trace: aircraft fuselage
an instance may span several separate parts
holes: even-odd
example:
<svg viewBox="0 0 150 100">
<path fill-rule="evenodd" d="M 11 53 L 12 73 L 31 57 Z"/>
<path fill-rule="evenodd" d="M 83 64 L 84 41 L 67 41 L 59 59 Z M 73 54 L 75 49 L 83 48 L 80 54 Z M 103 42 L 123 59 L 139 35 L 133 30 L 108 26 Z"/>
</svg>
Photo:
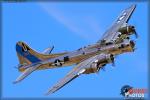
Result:
<svg viewBox="0 0 150 100">
<path fill-rule="evenodd" d="M 53 58 L 47 59 L 37 63 L 40 63 L 40 65 L 38 69 L 37 70 L 45 69 L 56 68 L 64 66 L 69 66 L 75 64 L 77 64 L 82 61 L 93 56 L 103 53 L 107 53 L 111 54 L 116 55 L 127 52 L 132 52 L 134 48 L 134 44 L 135 45 L 133 41 L 126 40 L 121 43 L 117 44 L 113 44 L 105 45 L 103 46 L 98 43 L 91 45 L 86 46 L 74 51 L 66 53 L 66 54 Z M 32 66 L 23 66 L 18 70 L 23 71 L 28 68 Z M 34 67 L 33 65 L 32 67 Z"/>
</svg>

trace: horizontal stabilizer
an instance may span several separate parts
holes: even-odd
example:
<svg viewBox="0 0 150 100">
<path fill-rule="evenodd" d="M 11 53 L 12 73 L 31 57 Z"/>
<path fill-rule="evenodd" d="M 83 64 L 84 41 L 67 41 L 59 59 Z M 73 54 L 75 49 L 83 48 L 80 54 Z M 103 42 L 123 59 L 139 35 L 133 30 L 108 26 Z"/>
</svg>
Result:
<svg viewBox="0 0 150 100">
<path fill-rule="evenodd" d="M 54 46 L 53 46 L 51 47 L 50 47 L 46 49 L 41 53 L 45 54 L 51 54 L 51 53 L 54 48 Z"/>
<path fill-rule="evenodd" d="M 33 64 L 35 65 L 29 66 L 29 68 L 28 68 L 16 79 L 13 83 L 15 84 L 21 81 L 29 75 L 34 71 L 41 65 L 39 64 L 35 64 L 37 65 Z"/>
</svg>

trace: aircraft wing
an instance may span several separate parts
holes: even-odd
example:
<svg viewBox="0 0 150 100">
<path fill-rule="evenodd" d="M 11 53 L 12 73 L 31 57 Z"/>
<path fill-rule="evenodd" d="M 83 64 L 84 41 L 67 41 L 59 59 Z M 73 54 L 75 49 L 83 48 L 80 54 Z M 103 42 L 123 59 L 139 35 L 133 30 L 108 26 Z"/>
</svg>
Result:
<svg viewBox="0 0 150 100">
<path fill-rule="evenodd" d="M 55 92 L 64 86 L 71 81 L 76 78 L 80 75 L 85 72 L 85 68 L 92 63 L 93 59 L 94 61 L 96 57 L 95 55 L 94 57 L 92 57 L 88 59 L 87 59 L 80 63 L 75 67 L 62 79 L 55 85 L 51 88 L 50 88 L 46 94 L 47 95 Z"/>
<path fill-rule="evenodd" d="M 15 84 L 21 81 L 29 75 L 39 67 L 39 64 L 35 64 L 37 65 L 33 65 L 28 68 L 13 82 Z"/>
<path fill-rule="evenodd" d="M 133 12 L 136 7 L 136 5 L 132 5 L 132 6 L 128 8 L 123 11 L 122 12 L 121 14 L 109 29 L 106 31 L 102 37 L 98 42 L 100 42 L 104 40 L 106 43 L 112 41 L 110 40 L 114 40 L 115 36 L 117 33 L 120 27 L 121 27 L 127 24 L 129 19 L 130 19 L 131 16 Z"/>
</svg>

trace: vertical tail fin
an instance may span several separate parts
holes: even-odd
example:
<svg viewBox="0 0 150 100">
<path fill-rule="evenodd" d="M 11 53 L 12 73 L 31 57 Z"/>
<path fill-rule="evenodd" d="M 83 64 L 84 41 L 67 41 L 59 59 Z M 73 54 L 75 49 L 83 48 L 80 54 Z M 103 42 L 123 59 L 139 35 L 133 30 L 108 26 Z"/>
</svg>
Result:
<svg viewBox="0 0 150 100">
<path fill-rule="evenodd" d="M 23 42 L 19 42 L 21 41 L 17 42 L 16 46 L 16 50 L 17 54 L 20 64 L 25 64 L 23 63 L 29 64 L 37 62 L 43 60 L 40 58 L 40 54 L 35 51 L 28 46 L 28 45 Z"/>
<path fill-rule="evenodd" d="M 23 67 L 21 66 L 26 65 L 27 65 L 38 62 L 43 60 L 52 58 L 60 56 L 66 54 L 67 52 L 58 53 L 54 54 L 43 54 L 39 53 L 32 49 L 26 44 L 24 42 L 18 41 L 20 42 L 17 42 L 16 46 L 16 50 L 18 58 L 18 59 L 20 63 L 18 66 L 19 71 L 24 71 Z"/>
</svg>

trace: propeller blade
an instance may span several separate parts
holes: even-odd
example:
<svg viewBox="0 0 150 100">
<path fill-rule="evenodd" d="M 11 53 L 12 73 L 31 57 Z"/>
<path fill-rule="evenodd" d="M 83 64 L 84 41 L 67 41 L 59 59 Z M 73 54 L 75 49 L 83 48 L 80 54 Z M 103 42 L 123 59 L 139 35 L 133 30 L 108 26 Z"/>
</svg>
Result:
<svg viewBox="0 0 150 100">
<path fill-rule="evenodd" d="M 138 35 L 136 31 L 134 31 L 135 37 L 138 38 Z"/>
<path fill-rule="evenodd" d="M 111 54 L 110 59 L 111 57 L 112 65 L 113 66 L 115 66 L 115 59 L 113 54 Z"/>
<path fill-rule="evenodd" d="M 105 67 L 103 66 L 101 69 L 104 71 L 106 71 Z"/>
<path fill-rule="evenodd" d="M 135 35 L 136 38 L 138 38 L 138 33 L 136 31 L 135 27 L 133 25 L 133 31 Z"/>
<path fill-rule="evenodd" d="M 99 74 L 101 68 L 99 67 L 98 66 L 96 74 Z"/>
<path fill-rule="evenodd" d="M 118 57 L 116 54 L 115 57 L 112 62 L 112 66 L 115 67 L 116 66 L 115 61 Z"/>
<path fill-rule="evenodd" d="M 112 66 L 115 67 L 115 62 L 112 62 Z"/>
<path fill-rule="evenodd" d="M 136 49 L 137 51 L 137 48 L 133 48 L 133 53 Z"/>
</svg>

